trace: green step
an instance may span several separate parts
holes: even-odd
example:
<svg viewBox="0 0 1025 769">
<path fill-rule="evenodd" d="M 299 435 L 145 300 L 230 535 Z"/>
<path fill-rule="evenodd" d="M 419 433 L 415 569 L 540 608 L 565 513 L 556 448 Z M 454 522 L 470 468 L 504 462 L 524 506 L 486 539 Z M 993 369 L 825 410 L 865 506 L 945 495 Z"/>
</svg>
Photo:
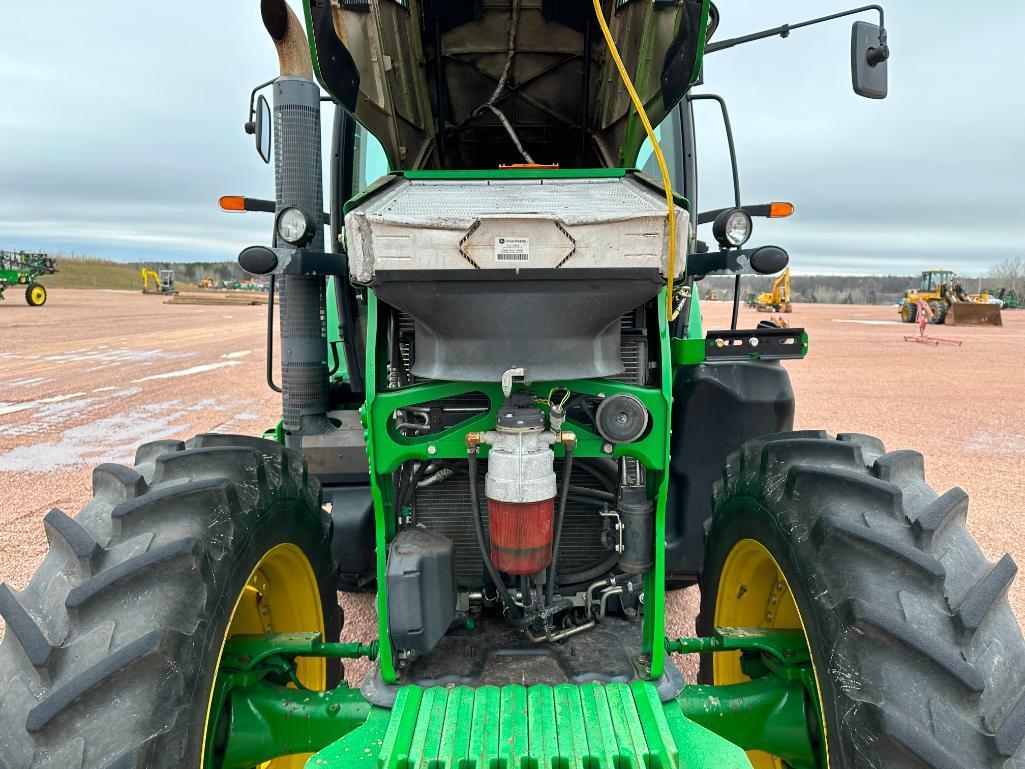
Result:
<svg viewBox="0 0 1025 769">
<path fill-rule="evenodd" d="M 307 769 L 481 769 L 712 769 L 745 769 L 750 766 L 742 750 L 685 718 L 675 702 L 663 705 L 654 686 L 644 682 L 601 684 L 602 683 L 493 687 L 422 688 L 413 686 L 401 688 L 391 711 L 375 707 L 364 726 L 310 758 Z"/>
</svg>

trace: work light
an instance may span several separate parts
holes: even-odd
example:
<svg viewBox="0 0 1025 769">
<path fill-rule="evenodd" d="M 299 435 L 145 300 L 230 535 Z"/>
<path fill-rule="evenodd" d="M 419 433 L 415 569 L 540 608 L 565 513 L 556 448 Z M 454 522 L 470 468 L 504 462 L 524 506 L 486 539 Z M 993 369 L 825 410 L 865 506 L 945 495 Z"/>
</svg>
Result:
<svg viewBox="0 0 1025 769">
<path fill-rule="evenodd" d="M 713 235 L 723 248 L 742 246 L 749 238 L 752 230 L 752 223 L 751 218 L 742 208 L 726 209 L 717 216 L 713 223 Z"/>
<path fill-rule="evenodd" d="M 276 226 L 278 237 L 290 244 L 299 247 L 303 246 L 311 241 L 314 233 L 312 221 L 308 214 L 298 207 L 292 206 L 282 210 L 278 217 Z"/>
</svg>

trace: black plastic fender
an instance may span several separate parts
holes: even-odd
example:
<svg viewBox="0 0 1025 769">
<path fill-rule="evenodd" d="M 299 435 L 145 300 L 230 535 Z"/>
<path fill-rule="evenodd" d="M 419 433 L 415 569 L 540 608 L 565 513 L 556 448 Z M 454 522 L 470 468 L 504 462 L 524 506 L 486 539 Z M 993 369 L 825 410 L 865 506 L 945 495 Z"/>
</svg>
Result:
<svg viewBox="0 0 1025 769">
<path fill-rule="evenodd" d="M 792 430 L 795 404 L 794 395 L 788 373 L 778 362 L 719 361 L 681 367 L 677 371 L 673 392 L 670 480 L 666 516 L 666 574 L 669 587 L 681 587 L 695 583 L 704 561 L 703 526 L 712 513 L 712 485 L 720 478 L 727 455 L 749 439 L 761 435 Z"/>
</svg>

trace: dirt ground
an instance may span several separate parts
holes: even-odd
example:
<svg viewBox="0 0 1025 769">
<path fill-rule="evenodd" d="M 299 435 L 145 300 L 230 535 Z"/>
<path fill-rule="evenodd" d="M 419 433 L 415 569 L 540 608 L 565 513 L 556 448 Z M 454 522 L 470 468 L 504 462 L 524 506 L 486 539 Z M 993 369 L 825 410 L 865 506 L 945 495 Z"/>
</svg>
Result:
<svg viewBox="0 0 1025 769">
<path fill-rule="evenodd" d="M 72 513 L 89 499 L 92 465 L 109 461 L 131 463 L 136 444 L 160 438 L 184 438 L 207 430 L 256 434 L 276 423 L 280 403 L 265 383 L 265 306 L 164 305 L 162 297 L 115 291 L 56 289 L 41 309 L 10 300 L 0 305 L 0 579 L 21 590 L 46 552 L 41 518 L 53 506 Z M 959 484 L 971 497 L 970 527 L 991 561 L 1007 552 L 1025 564 L 1025 532 L 1020 505 L 1025 497 L 1025 397 L 1022 389 L 1025 352 L 1025 312 L 1004 312 L 1004 328 L 929 327 L 933 335 L 962 340 L 962 347 L 910 344 L 902 339 L 912 328 L 897 322 L 893 307 L 796 305 L 789 321 L 808 329 L 811 340 L 808 359 L 787 363 L 797 396 L 796 427 L 870 433 L 882 439 L 889 449 L 912 448 L 925 454 L 927 478 L 940 491 Z M 346 596 L 346 639 L 370 639 L 377 632 L 370 599 Z M 691 634 L 697 595 L 693 589 L 669 595 L 668 633 Z M 727 327 L 731 305 L 726 303 L 704 303 L 705 328 Z M 1018 581 L 1009 594 L 1019 620 L 1025 621 L 1025 581 Z M 744 309 L 740 325 L 750 327 L 766 316 Z"/>
</svg>

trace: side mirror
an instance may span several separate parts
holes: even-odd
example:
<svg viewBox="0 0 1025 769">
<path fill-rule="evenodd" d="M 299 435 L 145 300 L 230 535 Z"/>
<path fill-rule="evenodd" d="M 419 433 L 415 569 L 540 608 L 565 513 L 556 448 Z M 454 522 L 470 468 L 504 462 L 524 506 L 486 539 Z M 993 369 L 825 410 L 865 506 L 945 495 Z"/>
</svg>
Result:
<svg viewBox="0 0 1025 769">
<path fill-rule="evenodd" d="M 853 90 L 856 94 L 867 98 L 882 99 L 887 96 L 887 61 L 889 54 L 885 29 L 877 25 L 862 21 L 857 21 L 852 26 L 851 49 L 851 69 Z"/>
<path fill-rule="evenodd" d="M 264 95 L 259 95 L 257 102 L 255 116 L 255 141 L 257 152 L 265 163 L 270 163 L 272 151 L 272 117 L 270 107 Z"/>
</svg>

